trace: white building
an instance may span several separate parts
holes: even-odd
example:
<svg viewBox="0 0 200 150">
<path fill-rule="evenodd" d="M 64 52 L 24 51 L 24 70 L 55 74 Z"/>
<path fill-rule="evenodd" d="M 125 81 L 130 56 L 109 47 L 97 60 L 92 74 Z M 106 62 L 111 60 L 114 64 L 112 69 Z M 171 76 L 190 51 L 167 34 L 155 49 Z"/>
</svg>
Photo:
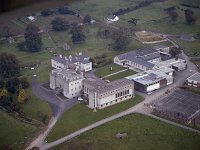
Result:
<svg viewBox="0 0 200 150">
<path fill-rule="evenodd" d="M 110 21 L 114 22 L 119 20 L 119 17 L 115 15 L 109 15 L 107 18 L 108 21 Z"/>
<path fill-rule="evenodd" d="M 177 58 L 179 59 L 173 58 L 165 61 L 161 61 L 156 63 L 155 64 L 157 68 L 165 68 L 163 67 L 167 68 L 171 68 L 175 70 L 175 71 L 179 71 L 184 70 L 187 68 L 187 64 L 185 60 L 181 59 Z"/>
<path fill-rule="evenodd" d="M 71 55 L 68 57 L 61 55 L 55 57 L 51 59 L 51 64 L 53 68 L 56 68 L 73 67 L 80 70 L 85 72 L 93 70 L 92 69 L 92 62 L 89 61 L 90 58 L 87 55 L 80 53 L 72 56 Z"/>
<path fill-rule="evenodd" d="M 135 90 L 145 93 L 148 93 L 161 88 L 171 84 L 173 83 L 173 77 L 162 72 L 163 71 L 155 70 L 148 70 L 148 71 L 140 73 L 127 77 L 126 78 L 132 81 L 134 81 L 134 84 Z"/>
<path fill-rule="evenodd" d="M 157 45 L 152 48 L 154 49 L 161 52 L 168 53 L 169 53 L 170 49 L 170 47 L 169 46 L 161 45 Z"/>
<path fill-rule="evenodd" d="M 85 80 L 84 81 L 84 94 L 88 99 L 88 106 L 93 109 L 96 108 L 101 109 L 109 106 L 131 98 L 134 96 L 134 83 L 126 79 L 121 79 L 111 82 L 108 83 L 101 80 L 98 81 L 94 79 L 87 79 Z"/>
<path fill-rule="evenodd" d="M 29 16 L 27 17 L 29 21 L 33 22 L 37 19 L 33 16 Z"/>
<path fill-rule="evenodd" d="M 58 91 L 62 92 L 63 95 L 68 98 L 72 98 L 77 96 L 80 95 L 81 91 L 83 87 L 83 82 L 84 78 L 82 73 L 78 71 L 73 70 L 64 68 L 58 68 L 60 69 L 55 69 L 51 71 L 50 76 L 50 88 L 52 89 L 56 89 L 56 91 Z"/>
<path fill-rule="evenodd" d="M 186 82 L 188 86 L 197 87 L 195 88 L 200 88 L 200 73 L 198 72 L 194 73 L 194 74 L 187 78 Z"/>
</svg>

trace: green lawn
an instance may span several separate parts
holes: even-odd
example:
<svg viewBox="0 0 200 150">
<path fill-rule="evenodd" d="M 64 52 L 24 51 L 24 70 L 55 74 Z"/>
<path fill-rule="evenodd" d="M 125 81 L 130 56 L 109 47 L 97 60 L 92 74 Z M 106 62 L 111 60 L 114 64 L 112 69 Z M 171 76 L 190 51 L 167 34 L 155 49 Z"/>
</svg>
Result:
<svg viewBox="0 0 200 150">
<path fill-rule="evenodd" d="M 136 96 L 136 97 L 130 100 L 125 101 L 120 103 L 106 108 L 101 110 L 96 111 L 98 112 L 93 112 L 93 110 L 82 104 L 79 104 L 72 108 L 68 111 L 64 113 L 62 117 L 58 121 L 51 132 L 50 133 L 47 138 L 47 141 L 50 142 L 60 138 L 67 135 L 72 132 L 82 128 L 93 123 L 112 115 L 113 115 L 129 108 L 135 105 L 143 100 L 143 98 L 139 96 Z"/>
<path fill-rule="evenodd" d="M 123 72 L 107 77 L 108 78 L 104 78 L 110 81 L 112 81 L 120 79 L 131 75 L 136 74 L 136 72 L 132 70 L 128 70 Z"/>
<path fill-rule="evenodd" d="M 200 145 L 199 143 L 200 139 L 200 135 L 194 133 L 162 122 L 149 117 L 138 114 L 133 114 L 118 119 L 84 133 L 79 136 L 52 149 L 53 150 L 64 150 L 68 149 L 73 150 L 80 150 L 84 149 L 91 150 L 150 150 L 196 150 L 200 149 Z M 127 137 L 122 139 L 118 139 L 114 136 L 119 132 L 123 132 L 127 133 Z"/>
<path fill-rule="evenodd" d="M 32 137 L 39 129 L 39 128 L 34 126 L 23 123 L 17 120 L 1 111 L 0 112 L 0 145 L 3 144 L 12 145 L 15 150 L 17 149 L 21 150 L 23 146 L 25 143 L 25 141 Z"/>
<path fill-rule="evenodd" d="M 95 70 L 95 74 L 100 77 L 103 77 L 110 74 L 117 72 L 124 69 L 127 69 L 123 67 L 113 63 L 102 67 Z M 112 66 L 112 71 L 111 69 Z"/>
</svg>

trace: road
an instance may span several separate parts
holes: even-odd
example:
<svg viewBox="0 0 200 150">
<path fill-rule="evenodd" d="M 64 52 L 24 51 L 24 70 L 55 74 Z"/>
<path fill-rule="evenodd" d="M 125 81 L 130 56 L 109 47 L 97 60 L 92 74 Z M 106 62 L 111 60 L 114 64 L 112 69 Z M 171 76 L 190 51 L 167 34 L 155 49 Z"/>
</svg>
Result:
<svg viewBox="0 0 200 150">
<path fill-rule="evenodd" d="M 124 111 L 107 118 L 97 122 L 93 124 L 81 129 L 66 136 L 60 139 L 50 143 L 45 143 L 45 144 L 40 146 L 40 149 L 43 150 L 49 149 L 56 146 L 83 133 L 94 128 L 104 124 L 111 121 L 129 114 L 136 113 L 140 113 L 142 114 L 164 122 L 190 131 L 195 132 L 200 134 L 200 131 L 193 129 L 188 127 L 171 121 L 155 116 L 151 114 L 147 111 L 146 110 L 145 104 L 154 102 L 154 101 L 159 99 L 163 97 L 164 96 L 168 96 L 165 94 L 167 90 L 171 91 L 175 89 L 176 87 L 180 86 L 185 82 L 186 78 L 192 74 L 197 70 L 195 65 L 189 61 L 189 58 L 183 53 L 182 52 L 181 57 L 184 58 L 187 62 L 187 69 L 183 71 L 179 72 L 176 73 L 175 77 L 174 84 L 170 85 L 166 87 L 156 91 L 151 95 L 146 96 L 145 100 L 142 102 Z M 190 72 L 191 69 L 194 72 Z"/>
<path fill-rule="evenodd" d="M 78 104 L 78 102 L 77 98 L 69 99 L 65 101 L 61 101 L 57 96 L 56 98 L 55 91 L 50 91 L 46 90 L 43 88 L 41 86 L 38 82 L 36 77 L 33 76 L 32 81 L 32 92 L 38 97 L 42 100 L 46 101 L 51 107 L 53 113 L 52 116 L 51 120 L 50 120 L 48 125 L 45 130 L 41 134 L 37 136 L 35 140 L 33 140 L 31 144 L 25 149 L 28 150 L 34 147 L 34 146 L 41 147 L 41 145 L 43 145 L 46 138 L 49 133 L 52 129 L 55 124 L 59 118 L 64 112 L 77 104 Z"/>
</svg>

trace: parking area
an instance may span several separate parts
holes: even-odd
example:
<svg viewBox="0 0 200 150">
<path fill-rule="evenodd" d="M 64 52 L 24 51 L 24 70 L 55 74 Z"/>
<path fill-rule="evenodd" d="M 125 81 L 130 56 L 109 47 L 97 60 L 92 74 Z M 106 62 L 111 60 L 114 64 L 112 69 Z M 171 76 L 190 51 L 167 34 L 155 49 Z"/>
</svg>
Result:
<svg viewBox="0 0 200 150">
<path fill-rule="evenodd" d="M 180 121 L 182 122 L 186 122 L 190 121 L 195 118 L 195 117 L 200 115 L 200 95 L 181 89 L 177 89 L 168 96 L 154 103 L 155 109 L 158 112 L 163 115 L 172 118 L 170 119 L 175 119 Z"/>
</svg>

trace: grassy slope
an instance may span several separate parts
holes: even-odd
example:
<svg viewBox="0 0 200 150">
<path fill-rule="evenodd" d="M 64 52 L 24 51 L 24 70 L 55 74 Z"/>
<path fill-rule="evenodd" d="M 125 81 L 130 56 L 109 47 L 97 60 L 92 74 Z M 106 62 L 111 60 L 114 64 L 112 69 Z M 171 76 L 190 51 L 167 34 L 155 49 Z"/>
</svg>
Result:
<svg viewBox="0 0 200 150">
<path fill-rule="evenodd" d="M 49 44 L 50 42 L 46 34 L 43 34 L 43 43 L 44 41 L 43 49 L 41 52 L 35 53 L 31 53 L 27 52 L 19 51 L 16 47 L 17 44 L 9 45 L 6 43 L 1 43 L 0 46 L 0 52 L 5 52 L 15 54 L 18 59 L 20 63 L 20 64 L 27 65 L 35 64 L 39 64 L 39 68 L 36 71 L 39 79 L 44 82 L 48 81 L 49 74 L 50 68 L 50 64 L 49 60 L 52 56 L 51 55 L 48 51 L 44 50 L 46 46 L 52 46 Z M 51 115 L 51 111 L 49 106 L 47 103 L 40 100 L 32 94 L 31 89 L 32 88 L 28 88 L 26 91 L 28 96 L 30 97 L 29 101 L 25 104 L 22 107 L 27 117 L 30 117 L 39 120 L 37 113 L 40 111 L 49 116 Z M 29 69 L 22 69 L 21 72 L 23 76 L 28 78 L 28 79 L 31 84 L 32 75 L 36 72 Z M 21 38 L 16 41 L 18 42 L 23 41 L 23 38 Z"/>
<path fill-rule="evenodd" d="M 85 106 L 81 104 L 78 105 L 66 112 L 63 115 L 60 119 L 56 124 L 53 129 L 50 133 L 47 138 L 47 141 L 53 141 L 66 135 L 72 132 L 91 124 L 102 119 L 117 113 L 127 109 L 143 100 L 143 98 L 139 96 L 136 96 L 134 99 L 122 102 L 101 110 L 99 110 L 95 113 L 92 109 L 90 109 Z"/>
<path fill-rule="evenodd" d="M 16 149 L 21 149 L 23 148 L 19 148 L 24 144 L 25 140 L 24 137 L 29 137 L 33 135 L 37 130 L 38 132 L 38 128 L 34 127 L 36 126 L 30 126 L 32 125 L 25 124 L 17 120 L 12 117 L 11 117 L 3 112 L 0 111 L 0 145 L 3 144 L 14 145 L 12 146 Z"/>
<path fill-rule="evenodd" d="M 51 150 L 59 150 L 72 149 L 81 150 L 85 148 L 88 150 L 123 150 L 162 150 L 186 150 L 190 149 L 191 150 L 195 150 L 200 149 L 199 140 L 200 142 L 200 136 L 196 134 L 180 128 L 170 125 L 148 117 L 138 114 L 132 114 L 134 115 L 129 115 L 113 121 L 101 126 L 87 132 L 75 138 L 70 141 L 56 147 Z M 123 139 L 118 139 L 114 136 L 120 132 L 125 132 L 129 135 Z"/>
</svg>

